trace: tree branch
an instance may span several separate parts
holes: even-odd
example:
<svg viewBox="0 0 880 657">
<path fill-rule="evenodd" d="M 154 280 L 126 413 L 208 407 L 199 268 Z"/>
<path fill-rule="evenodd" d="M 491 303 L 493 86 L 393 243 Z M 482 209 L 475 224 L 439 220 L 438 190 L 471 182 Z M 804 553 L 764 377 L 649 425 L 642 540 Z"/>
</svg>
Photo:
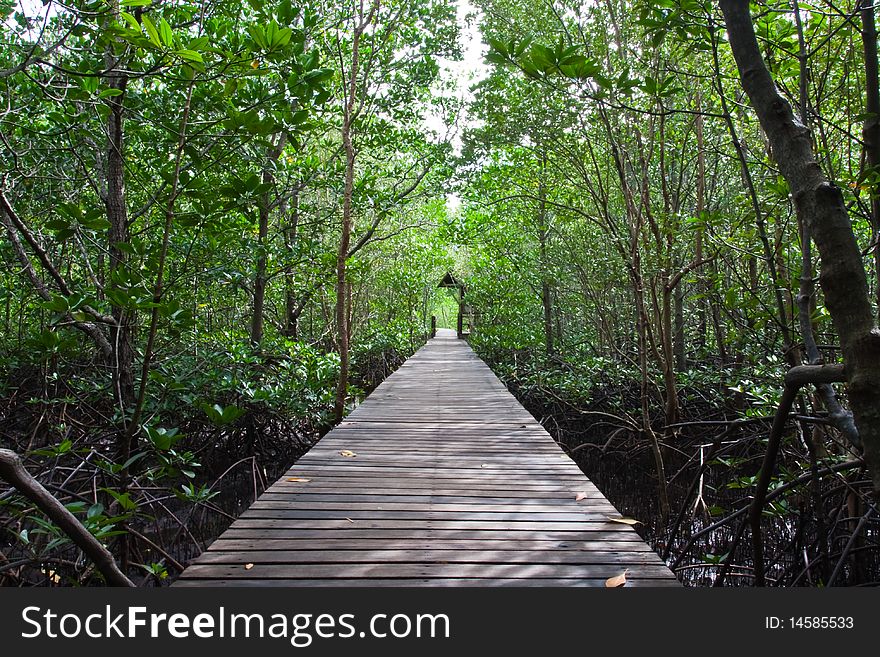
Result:
<svg viewBox="0 0 880 657">
<path fill-rule="evenodd" d="M 112 555 L 73 515 L 70 511 L 27 471 L 18 455 L 10 450 L 0 448 L 0 476 L 32 502 L 74 542 L 94 563 L 111 586 L 135 587 L 131 581 L 118 567 Z"/>
</svg>

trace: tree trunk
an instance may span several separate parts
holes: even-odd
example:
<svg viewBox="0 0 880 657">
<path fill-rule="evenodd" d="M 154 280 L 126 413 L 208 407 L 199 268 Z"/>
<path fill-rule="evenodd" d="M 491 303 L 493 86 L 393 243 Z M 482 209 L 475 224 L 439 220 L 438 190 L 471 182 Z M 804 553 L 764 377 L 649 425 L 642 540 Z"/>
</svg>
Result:
<svg viewBox="0 0 880 657">
<path fill-rule="evenodd" d="M 684 300 L 685 295 L 683 285 L 679 284 L 676 288 L 674 294 L 674 333 L 675 363 L 676 371 L 683 372 L 687 370 L 687 363 L 685 337 Z"/>
<path fill-rule="evenodd" d="M 295 292 L 294 286 L 296 278 L 294 268 L 291 262 L 297 240 L 299 224 L 299 190 L 292 195 L 289 220 L 284 232 L 285 247 L 288 259 L 284 269 L 285 295 L 285 335 L 294 340 L 298 339 L 298 323 L 299 317 L 305 304 L 299 305 Z"/>
<path fill-rule="evenodd" d="M 122 95 L 109 97 L 106 101 L 110 109 L 107 126 L 106 187 L 105 210 L 110 227 L 108 231 L 109 253 L 109 285 L 114 288 L 122 274 L 128 258 L 126 251 L 119 245 L 127 245 L 131 238 L 126 205 L 124 148 L 124 109 L 123 105 L 128 78 L 123 75 L 112 73 L 106 77 L 109 88 L 120 90 Z M 113 306 L 114 332 L 111 342 L 114 348 L 112 357 L 113 380 L 117 403 L 123 413 L 130 407 L 135 398 L 133 368 L 134 359 L 133 336 L 135 321 L 134 312 L 128 309 Z M 127 460 L 128 448 L 124 447 L 120 456 Z"/>
<path fill-rule="evenodd" d="M 362 3 L 357 17 L 358 23 L 355 29 L 352 42 L 352 57 L 343 109 L 343 122 L 341 130 L 342 143 L 345 156 L 345 165 L 341 232 L 336 261 L 336 294 L 335 315 L 338 338 L 337 342 L 340 359 L 340 369 L 334 405 L 334 415 L 337 422 L 343 418 L 347 396 L 349 373 L 349 343 L 350 333 L 348 307 L 348 291 L 346 267 L 352 232 L 353 197 L 356 154 L 352 138 L 353 121 L 356 113 L 359 66 L 359 49 L 361 37 L 367 25 Z"/>
<path fill-rule="evenodd" d="M 545 340 L 545 348 L 547 356 L 552 357 L 555 353 L 554 336 L 552 287 L 549 278 L 549 266 L 547 258 L 547 244 L 549 236 L 549 228 L 547 220 L 546 199 L 546 187 L 544 179 L 546 167 L 546 154 L 542 153 L 541 168 L 541 179 L 539 185 L 538 226 L 539 249 L 541 280 L 541 292 Z"/>
<path fill-rule="evenodd" d="M 866 460 L 871 471 L 875 492 L 880 494 L 880 333 L 875 326 L 865 270 L 840 189 L 826 178 L 814 156 L 809 130 L 794 118 L 790 104 L 780 95 L 760 53 L 752 22 L 748 0 L 719 0 L 726 22 L 730 43 L 744 89 L 749 97 L 771 146 L 771 152 L 790 188 L 798 215 L 810 230 L 819 252 L 821 267 L 820 280 L 826 304 L 839 337 L 854 418 L 864 446 Z"/>
<path fill-rule="evenodd" d="M 265 296 L 268 283 L 267 267 L 268 263 L 269 236 L 269 222 L 271 211 L 271 191 L 267 190 L 260 196 L 258 208 L 258 255 L 253 290 L 253 299 L 250 334 L 251 343 L 257 347 L 263 341 Z M 275 166 L 286 144 L 286 134 L 282 133 L 278 138 L 277 144 L 273 146 L 263 167 L 261 181 L 263 185 L 274 185 L 276 179 L 274 173 Z"/>
</svg>

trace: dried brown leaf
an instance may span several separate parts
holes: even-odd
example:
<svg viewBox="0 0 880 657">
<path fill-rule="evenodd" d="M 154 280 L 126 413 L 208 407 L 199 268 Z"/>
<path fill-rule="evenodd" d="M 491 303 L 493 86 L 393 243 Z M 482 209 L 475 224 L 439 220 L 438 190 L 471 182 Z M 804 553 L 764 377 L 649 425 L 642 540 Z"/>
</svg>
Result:
<svg viewBox="0 0 880 657">
<path fill-rule="evenodd" d="M 606 580 L 605 585 L 606 588 L 615 588 L 624 587 L 627 582 L 627 578 L 628 568 L 620 574 L 610 578 Z"/>
<path fill-rule="evenodd" d="M 289 482 L 302 483 L 307 483 L 311 481 L 312 480 L 308 478 L 298 477 L 291 477 L 287 478 L 288 483 Z"/>
<path fill-rule="evenodd" d="M 578 492 L 576 496 L 575 501 L 580 501 L 586 498 L 588 493 L 584 492 Z"/>
<path fill-rule="evenodd" d="M 638 524 L 642 524 L 641 521 L 632 518 L 624 517 L 608 517 L 607 519 L 612 522 L 620 523 L 632 526 Z"/>
<path fill-rule="evenodd" d="M 245 570 L 249 570 L 253 568 L 255 564 L 251 563 L 247 563 L 249 564 L 245 564 L 244 568 Z"/>
<path fill-rule="evenodd" d="M 354 452 L 346 449 L 347 450 L 340 450 L 339 454 L 344 457 L 348 457 L 352 458 L 357 456 L 358 455 Z"/>
</svg>

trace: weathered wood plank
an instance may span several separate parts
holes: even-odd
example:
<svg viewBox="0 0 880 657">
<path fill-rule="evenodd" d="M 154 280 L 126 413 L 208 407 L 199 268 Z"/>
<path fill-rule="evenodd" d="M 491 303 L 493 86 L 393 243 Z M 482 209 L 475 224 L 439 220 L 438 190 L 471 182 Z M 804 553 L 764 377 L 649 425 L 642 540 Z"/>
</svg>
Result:
<svg viewBox="0 0 880 657">
<path fill-rule="evenodd" d="M 587 578 L 608 578 L 619 574 L 626 568 L 632 571 L 637 569 L 639 578 L 663 579 L 669 577 L 669 570 L 664 564 L 644 565 L 610 564 L 549 564 L 523 563 L 519 564 L 417 563 L 326 563 L 322 564 L 302 563 L 270 564 L 256 563 L 250 568 L 245 568 L 245 564 L 210 564 L 199 562 L 186 569 L 187 578 L 301 579 L 350 578 L 428 578 L 464 577 L 480 579 L 509 578 L 527 579 L 534 578 L 578 579 Z"/>
<path fill-rule="evenodd" d="M 606 577 L 591 579 L 565 579 L 543 578 L 519 579 L 436 578 L 408 579 L 384 579 L 380 578 L 358 579 L 333 578 L 321 579 L 195 579 L 180 579 L 173 586 L 186 587 L 221 586 L 266 588 L 271 587 L 316 587 L 331 588 L 370 587 L 380 588 L 401 587 L 518 587 L 605 587 Z M 651 579 L 627 575 L 627 587 L 680 587 L 679 582 L 675 578 Z"/>
<path fill-rule="evenodd" d="M 272 500 L 263 495 L 261 499 L 251 506 L 251 510 L 264 510 L 268 511 L 289 510 L 336 511 L 346 512 L 353 511 L 388 511 L 458 513 L 470 514 L 477 513 L 495 514 L 520 513 L 557 515 L 558 514 L 570 515 L 574 512 L 568 510 L 554 500 L 549 504 L 528 504 L 512 505 L 506 501 L 496 504 L 478 502 L 466 503 L 418 503 L 391 501 L 390 495 L 376 502 L 357 502 L 345 501 L 335 502 L 302 500 L 297 497 L 293 499 Z M 605 501 L 594 501 L 589 504 L 581 503 L 581 510 L 586 513 L 591 512 L 614 512 L 614 507 Z"/>
<path fill-rule="evenodd" d="M 557 504 L 564 504 L 574 500 L 576 494 L 539 491 L 486 491 L 461 489 L 454 491 L 443 491 L 433 490 L 428 494 L 416 489 L 409 490 L 353 487 L 348 489 L 341 487 L 325 487 L 317 486 L 303 490 L 275 488 L 263 494 L 255 504 L 274 501 L 292 503 L 314 501 L 332 504 L 381 502 L 404 503 L 465 504 L 502 504 L 511 506 Z M 597 492 L 592 492 L 582 501 L 585 503 L 591 500 L 606 500 Z"/>
<path fill-rule="evenodd" d="M 369 527 L 360 522 L 357 527 L 344 521 L 336 526 L 319 529 L 308 529 L 284 527 L 232 526 L 223 534 L 223 538 L 257 540 L 308 539 L 339 539 L 347 541 L 366 539 L 393 540 L 408 539 L 425 539 L 439 544 L 448 540 L 464 539 L 477 540 L 507 540 L 512 539 L 561 541 L 623 541 L 641 543 L 642 539 L 634 532 L 621 532 L 616 528 L 612 530 L 594 525 L 581 525 L 580 529 L 564 530 L 521 528 L 496 530 L 483 528 L 453 529 L 423 528 L 405 524 L 401 527 L 387 527 L 383 528 Z"/>
<path fill-rule="evenodd" d="M 483 519 L 467 520 L 458 519 L 452 513 L 449 520 L 415 518 L 395 519 L 350 518 L 346 517 L 328 518 L 326 515 L 320 518 L 289 518 L 285 519 L 250 517 L 244 515 L 232 523 L 229 530 L 280 529 L 288 530 L 331 529 L 351 529 L 356 527 L 366 529 L 438 529 L 468 531 L 480 530 L 489 531 L 555 531 L 559 532 L 598 531 L 616 532 L 620 526 L 603 518 L 588 518 L 568 521 L 540 520 L 487 520 Z"/>
<path fill-rule="evenodd" d="M 379 521 L 446 522 L 466 523 L 501 522 L 569 522 L 573 523 L 588 522 L 608 523 L 608 513 L 585 511 L 578 513 L 571 513 L 555 511 L 542 512 L 511 510 L 491 512 L 472 511 L 398 510 L 371 509 L 359 510 L 354 509 L 338 510 L 319 509 L 259 508 L 251 507 L 240 516 L 241 519 L 254 520 L 326 520 L 343 519 L 349 521 L 374 520 Z"/>
<path fill-rule="evenodd" d="M 355 541 L 343 538 L 238 539 L 221 537 L 211 545 L 211 551 L 228 552 L 265 551 L 271 550 L 304 551 L 327 550 L 331 551 L 366 550 L 437 550 L 452 551 L 463 550 L 496 551 L 527 551 L 584 550 L 607 551 L 615 553 L 653 553 L 648 545 L 640 541 L 610 540 L 580 540 L 566 541 L 562 540 L 510 539 L 446 539 L 435 541 L 413 538 L 360 538 Z M 332 555 L 324 559 L 332 559 Z"/>
<path fill-rule="evenodd" d="M 472 550 L 408 550 L 402 549 L 340 550 L 329 553 L 325 550 L 279 550 L 223 551 L 215 549 L 205 553 L 199 564 L 270 564 L 274 565 L 315 563 L 332 564 L 374 563 L 449 564 L 459 563 L 474 564 L 502 564 L 515 565 L 519 563 L 533 564 L 606 565 L 633 564 L 656 566 L 656 561 L 652 557 L 653 553 L 587 550 L 546 549 L 511 551 L 476 549 Z"/>
</svg>

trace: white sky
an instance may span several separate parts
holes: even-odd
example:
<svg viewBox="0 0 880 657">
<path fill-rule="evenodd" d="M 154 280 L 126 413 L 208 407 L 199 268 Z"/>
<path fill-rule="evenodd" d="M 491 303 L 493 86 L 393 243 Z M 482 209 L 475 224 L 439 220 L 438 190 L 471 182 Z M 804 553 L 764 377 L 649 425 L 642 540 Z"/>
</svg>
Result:
<svg viewBox="0 0 880 657">
<path fill-rule="evenodd" d="M 455 0 L 457 8 L 457 18 L 460 29 L 460 43 L 463 57 L 461 61 L 440 60 L 442 80 L 455 83 L 453 96 L 462 106 L 455 126 L 447 126 L 445 117 L 435 113 L 427 116 L 423 127 L 441 138 L 448 134 L 456 154 L 460 154 L 462 146 L 462 131 L 471 123 L 467 113 L 467 105 L 471 97 L 471 87 L 488 76 L 488 68 L 484 61 L 489 48 L 482 42 L 479 30 L 480 12 L 471 4 L 470 0 Z M 447 208 L 454 213 L 460 205 L 460 199 L 453 193 L 447 196 Z"/>
<path fill-rule="evenodd" d="M 479 31 L 479 13 L 468 0 L 456 0 L 457 10 L 457 18 L 461 33 L 460 41 L 463 57 L 462 61 L 441 60 L 441 76 L 446 81 L 451 81 L 456 84 L 455 97 L 464 102 L 470 101 L 470 88 L 488 75 L 487 65 L 483 62 L 489 48 L 482 42 Z M 443 123 L 443 117 L 431 116 L 426 120 L 426 128 L 445 134 L 447 126 Z M 456 152 L 460 151 L 462 129 L 466 123 L 466 116 L 461 116 L 453 140 Z"/>
</svg>

